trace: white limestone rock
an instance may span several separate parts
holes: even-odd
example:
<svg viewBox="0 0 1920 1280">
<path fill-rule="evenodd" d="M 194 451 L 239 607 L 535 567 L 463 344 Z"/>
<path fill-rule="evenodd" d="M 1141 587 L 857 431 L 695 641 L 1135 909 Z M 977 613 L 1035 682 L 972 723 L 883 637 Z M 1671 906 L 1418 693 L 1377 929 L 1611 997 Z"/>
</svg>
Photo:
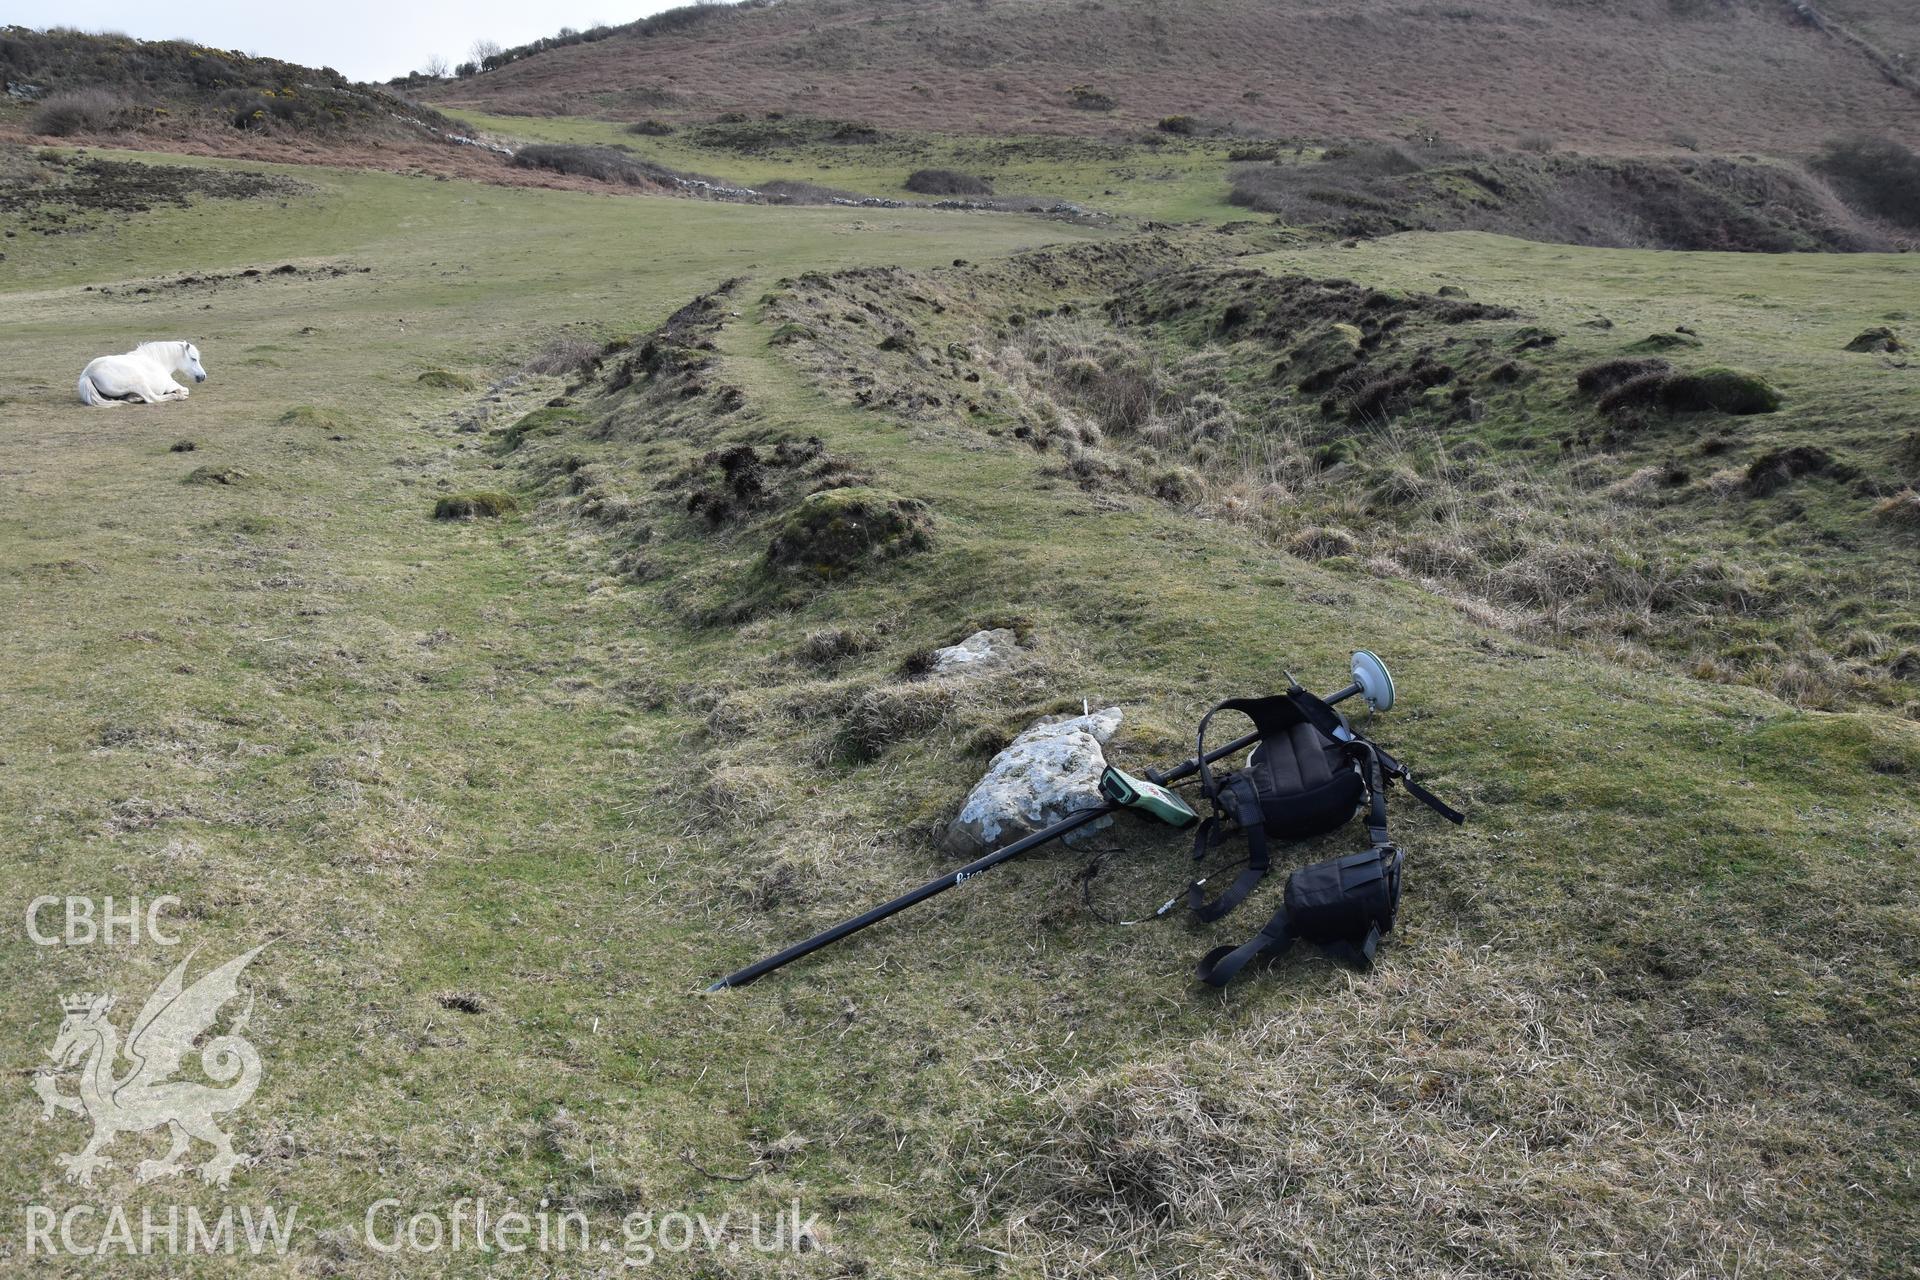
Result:
<svg viewBox="0 0 1920 1280">
<path fill-rule="evenodd" d="M 1014 631 L 1003 627 L 975 632 L 956 644 L 934 650 L 932 657 L 932 674 L 939 676 L 973 674 L 1004 663 L 1012 657 L 1018 646 L 1018 637 Z"/>
<path fill-rule="evenodd" d="M 1104 803 L 1097 786 L 1105 765 L 1103 746 L 1120 727 L 1122 709 L 1114 706 L 1077 717 L 1048 716 L 1028 728 L 994 758 L 985 776 L 975 785 L 943 839 L 947 849 L 958 854 L 977 854 L 998 848 L 1080 811 Z M 1111 824 L 1110 816 L 1091 823 L 1067 837 L 1069 843 Z"/>
</svg>

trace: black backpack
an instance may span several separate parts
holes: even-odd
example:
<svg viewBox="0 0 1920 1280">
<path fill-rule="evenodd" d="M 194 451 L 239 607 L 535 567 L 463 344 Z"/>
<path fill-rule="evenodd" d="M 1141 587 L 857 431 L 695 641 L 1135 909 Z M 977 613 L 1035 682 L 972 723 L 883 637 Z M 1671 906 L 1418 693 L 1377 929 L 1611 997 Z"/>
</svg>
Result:
<svg viewBox="0 0 1920 1280">
<path fill-rule="evenodd" d="M 1386 823 L 1386 789 L 1394 781 L 1451 822 L 1464 823 L 1464 817 L 1413 780 L 1407 768 L 1355 730 L 1338 710 L 1290 680 L 1286 693 L 1265 698 L 1228 700 L 1215 706 L 1203 718 L 1197 731 L 1200 789 L 1214 811 L 1198 828 L 1194 859 L 1205 859 L 1232 825 L 1246 835 L 1248 863 L 1226 890 L 1209 902 L 1199 880 L 1189 887 L 1186 904 L 1202 921 L 1218 920 L 1243 902 L 1269 871 L 1271 842 L 1303 840 L 1339 829 L 1366 807 L 1371 845 L 1366 851 L 1301 867 L 1288 878 L 1282 909 L 1246 944 L 1216 948 L 1200 960 L 1195 977 L 1215 987 L 1224 986 L 1257 955 L 1277 956 L 1300 937 L 1363 966 L 1371 963 L 1380 938 L 1392 929 L 1400 893 L 1403 853 L 1390 839 Z M 1259 739 L 1242 770 L 1218 775 L 1205 764 L 1207 725 L 1221 711 L 1237 712 L 1252 720 Z"/>
</svg>

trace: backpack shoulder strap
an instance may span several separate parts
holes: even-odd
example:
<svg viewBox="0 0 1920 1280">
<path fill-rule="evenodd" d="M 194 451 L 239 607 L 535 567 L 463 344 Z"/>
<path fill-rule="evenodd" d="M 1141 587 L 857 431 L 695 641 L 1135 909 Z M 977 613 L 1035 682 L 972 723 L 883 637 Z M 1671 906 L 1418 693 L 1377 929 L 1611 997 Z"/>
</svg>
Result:
<svg viewBox="0 0 1920 1280">
<path fill-rule="evenodd" d="M 1287 950 L 1293 942 L 1288 913 L 1283 906 L 1261 929 L 1255 936 L 1239 946 L 1225 945 L 1212 949 L 1199 961 L 1195 971 L 1195 979 L 1216 988 L 1223 988 L 1250 962 L 1259 956 L 1269 953 L 1271 958 Z"/>
<path fill-rule="evenodd" d="M 1448 821 L 1456 825 L 1464 825 L 1465 815 L 1449 805 L 1416 781 L 1408 768 L 1383 749 L 1370 742 L 1365 743 L 1378 761 L 1386 780 L 1400 783 L 1410 794 Z"/>
<path fill-rule="evenodd" d="M 1297 686 L 1286 694 L 1259 698 L 1224 700 L 1202 716 L 1196 735 L 1196 757 L 1200 762 L 1200 790 L 1214 809 L 1196 833 L 1193 855 L 1196 861 L 1204 859 L 1221 837 L 1223 825 L 1229 820 L 1245 832 L 1248 843 L 1248 863 L 1226 890 L 1209 902 L 1198 880 L 1188 887 L 1186 906 L 1202 921 L 1213 922 L 1235 909 L 1259 884 L 1270 867 L 1267 836 L 1257 790 L 1243 774 L 1218 778 L 1207 763 L 1206 736 L 1211 719 L 1221 711 L 1237 712 L 1251 720 L 1262 740 L 1284 733 L 1299 717 L 1291 702 Z"/>
<path fill-rule="evenodd" d="M 1235 909 L 1258 886 L 1270 867 L 1269 848 L 1263 820 L 1256 800 L 1252 805 L 1252 821 L 1239 821 L 1248 841 L 1248 862 L 1229 887 L 1213 900 L 1207 900 L 1200 881 L 1189 884 L 1185 904 L 1201 921 L 1210 922 L 1219 919 Z M 1194 854 L 1196 860 L 1204 858 L 1218 838 L 1221 822 L 1220 814 L 1204 821 L 1196 836 Z"/>
<path fill-rule="evenodd" d="M 1218 789 L 1213 772 L 1207 761 L 1206 738 L 1210 722 L 1217 713 L 1224 711 L 1237 712 L 1251 720 L 1259 736 L 1264 739 L 1281 734 L 1300 717 L 1289 713 L 1294 710 L 1293 694 L 1297 689 L 1284 694 L 1259 698 L 1227 699 L 1209 709 L 1202 718 L 1196 733 L 1196 756 L 1202 794 L 1212 800 Z"/>
</svg>

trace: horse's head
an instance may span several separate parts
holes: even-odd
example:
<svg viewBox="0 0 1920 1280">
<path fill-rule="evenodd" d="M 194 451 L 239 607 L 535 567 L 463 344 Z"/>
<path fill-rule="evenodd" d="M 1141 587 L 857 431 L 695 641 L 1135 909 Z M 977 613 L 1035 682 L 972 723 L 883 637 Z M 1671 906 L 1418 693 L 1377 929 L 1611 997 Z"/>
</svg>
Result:
<svg viewBox="0 0 1920 1280">
<path fill-rule="evenodd" d="M 64 997 L 62 1003 L 66 1013 L 54 1045 L 46 1053 L 57 1069 L 63 1070 L 80 1061 L 97 1040 L 101 1023 L 114 1002 L 112 996 L 87 994 Z"/>
<path fill-rule="evenodd" d="M 202 365 L 199 350 L 192 342 L 181 342 L 178 370 L 192 376 L 196 382 L 206 382 L 207 375 Z"/>
</svg>

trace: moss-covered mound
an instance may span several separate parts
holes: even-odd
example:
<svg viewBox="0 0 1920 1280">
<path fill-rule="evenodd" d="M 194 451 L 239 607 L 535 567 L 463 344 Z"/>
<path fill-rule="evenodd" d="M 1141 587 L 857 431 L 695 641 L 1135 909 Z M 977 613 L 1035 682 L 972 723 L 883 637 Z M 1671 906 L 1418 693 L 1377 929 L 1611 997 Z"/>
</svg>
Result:
<svg viewBox="0 0 1920 1280">
<path fill-rule="evenodd" d="M 1768 413 L 1778 410 L 1783 402 L 1779 392 L 1758 375 L 1742 370 L 1724 367 L 1714 367 L 1694 373 L 1681 373 L 1668 378 L 1662 392 L 1662 405 L 1674 412 L 1694 412 L 1715 411 L 1737 415 Z"/>
<path fill-rule="evenodd" d="M 464 374 L 436 368 L 425 371 L 416 379 L 419 384 L 433 389 L 471 391 L 476 387 L 473 379 Z"/>
<path fill-rule="evenodd" d="M 923 550 L 930 544 L 930 516 L 924 503 L 875 488 L 860 486 L 827 490 L 810 495 L 784 517 L 767 550 L 767 561 L 772 567 L 828 579 L 842 576 L 867 562 Z"/>
<path fill-rule="evenodd" d="M 1865 330 L 1846 345 L 1846 351 L 1862 353 L 1899 353 L 1909 348 L 1890 327 L 1880 326 Z"/>
<path fill-rule="evenodd" d="M 494 451 L 503 454 L 515 452 L 530 439 L 559 435 L 571 424 L 580 419 L 581 413 L 562 401 L 556 401 L 525 415 L 506 428 L 494 432 L 492 439 Z"/>
<path fill-rule="evenodd" d="M 1717 412 L 1736 415 L 1772 413 L 1782 406 L 1780 393 L 1756 373 L 1731 368 L 1713 367 L 1698 371 L 1674 370 L 1663 361 L 1618 360 L 1588 368 L 1578 378 L 1583 390 L 1600 392 L 1599 407 L 1605 413 L 1657 409 L 1672 413 Z"/>
<path fill-rule="evenodd" d="M 1640 352 L 1665 352 L 1686 349 L 1697 349 L 1704 345 L 1697 336 L 1677 332 L 1656 332 L 1629 346 L 1628 350 Z"/>
</svg>

